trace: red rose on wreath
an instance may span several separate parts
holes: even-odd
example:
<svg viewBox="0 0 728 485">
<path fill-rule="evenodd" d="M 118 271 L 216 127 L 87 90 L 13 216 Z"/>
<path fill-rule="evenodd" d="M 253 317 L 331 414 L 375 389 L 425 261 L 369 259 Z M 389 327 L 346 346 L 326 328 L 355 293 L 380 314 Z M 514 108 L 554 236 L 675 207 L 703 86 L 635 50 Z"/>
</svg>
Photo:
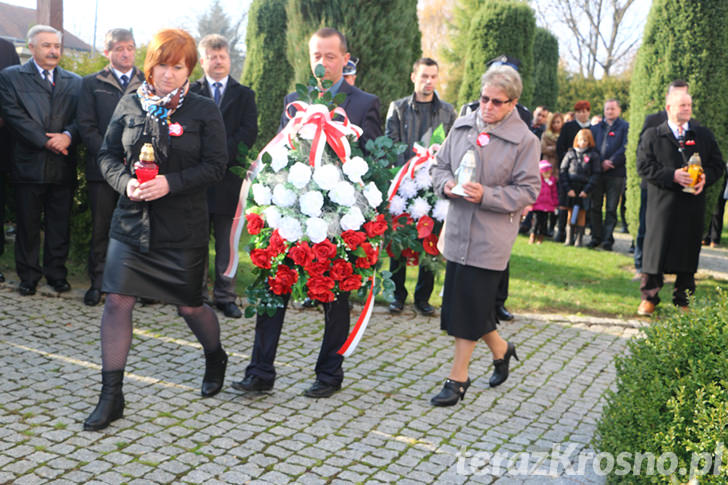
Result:
<svg viewBox="0 0 728 485">
<path fill-rule="evenodd" d="M 330 261 L 326 260 L 327 261 L 318 261 L 312 262 L 308 265 L 303 268 L 307 273 L 313 277 L 318 276 L 323 276 L 324 273 L 329 270 L 331 265 Z"/>
<path fill-rule="evenodd" d="M 308 266 L 312 262 L 314 258 L 314 254 L 311 248 L 307 242 L 299 242 L 289 250 L 288 257 L 297 265 L 304 267 Z"/>
<path fill-rule="evenodd" d="M 395 216 L 392 221 L 392 230 L 396 230 L 401 227 L 403 227 L 413 222 L 413 220 L 408 213 L 402 213 L 402 214 Z"/>
<path fill-rule="evenodd" d="M 360 231 L 348 230 L 341 233 L 342 238 L 349 248 L 352 251 L 356 250 L 367 238 L 365 234 Z"/>
<path fill-rule="evenodd" d="M 279 265 L 275 278 L 271 277 L 268 278 L 269 286 L 273 292 L 278 295 L 281 295 L 290 293 L 292 286 L 298 281 L 298 272 L 285 265 Z"/>
<path fill-rule="evenodd" d="M 331 259 L 336 256 L 337 249 L 335 245 L 328 239 L 324 239 L 322 242 L 314 244 L 312 248 L 314 254 L 317 260 L 321 261 Z"/>
<path fill-rule="evenodd" d="M 271 260 L 272 254 L 266 249 L 253 249 L 250 254 L 251 262 L 256 266 L 260 268 L 267 269 L 271 269 Z"/>
<path fill-rule="evenodd" d="M 334 300 L 334 294 L 331 290 L 335 287 L 335 283 L 332 278 L 323 276 L 310 277 L 307 283 L 308 292 L 307 293 L 310 298 L 324 302 L 330 302 Z"/>
<path fill-rule="evenodd" d="M 434 223 L 433 219 L 426 215 L 423 215 L 419 220 L 416 227 L 419 239 L 423 239 L 431 235 L 432 231 L 434 227 Z"/>
<path fill-rule="evenodd" d="M 286 248 L 285 240 L 281 237 L 277 229 L 273 231 L 270 239 L 269 244 L 268 250 L 270 251 L 272 255 L 276 255 L 280 254 L 284 252 Z"/>
<path fill-rule="evenodd" d="M 377 262 L 378 258 L 378 253 L 369 242 L 364 242 L 361 246 L 364 250 L 367 256 L 357 258 L 355 267 L 365 269 L 369 268 Z"/>
<path fill-rule="evenodd" d="M 353 274 L 353 269 L 351 264 L 347 261 L 343 259 L 336 259 L 333 263 L 331 268 L 330 275 L 334 280 L 339 281 L 343 280 L 347 278 Z"/>
<path fill-rule="evenodd" d="M 387 229 L 387 224 L 383 214 L 379 214 L 375 220 L 368 222 L 363 225 L 368 237 L 372 238 L 383 234 Z"/>
<path fill-rule="evenodd" d="M 391 249 L 391 241 L 386 247 L 385 249 L 387 253 L 390 258 L 394 258 L 395 257 L 394 254 Z"/>
<path fill-rule="evenodd" d="M 341 291 L 351 291 L 358 290 L 362 285 L 362 276 L 358 274 L 353 274 L 344 280 L 339 283 L 339 287 Z"/>
<path fill-rule="evenodd" d="M 410 266 L 414 266 L 419 264 L 419 253 L 414 251 L 410 248 L 402 249 L 401 256 L 406 259 L 406 264 Z"/>
<path fill-rule="evenodd" d="M 256 235 L 260 233 L 260 231 L 264 226 L 264 222 L 262 218 L 258 214 L 254 213 L 246 214 L 247 226 L 248 233 L 252 235 Z"/>
<path fill-rule="evenodd" d="M 437 247 L 438 238 L 436 234 L 431 233 L 431 234 L 423 239 L 422 243 L 424 251 L 428 254 L 435 256 L 439 255 L 439 251 Z"/>
</svg>

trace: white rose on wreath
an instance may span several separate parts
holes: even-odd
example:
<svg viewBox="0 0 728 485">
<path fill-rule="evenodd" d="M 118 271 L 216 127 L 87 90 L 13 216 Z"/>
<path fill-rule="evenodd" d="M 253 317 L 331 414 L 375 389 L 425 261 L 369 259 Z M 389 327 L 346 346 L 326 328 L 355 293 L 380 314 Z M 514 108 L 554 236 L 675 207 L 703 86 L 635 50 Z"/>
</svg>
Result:
<svg viewBox="0 0 728 485">
<path fill-rule="evenodd" d="M 365 221 L 364 217 L 361 211 L 358 207 L 355 206 L 350 208 L 347 214 L 340 218 L 340 224 L 342 231 L 352 230 L 359 230 Z"/>
<path fill-rule="evenodd" d="M 383 199 L 382 194 L 379 190 L 374 182 L 370 182 L 364 187 L 363 194 L 372 208 L 377 208 L 381 204 Z"/>
<path fill-rule="evenodd" d="M 312 172 L 310 165 L 305 164 L 300 162 L 297 162 L 290 168 L 288 176 L 288 182 L 295 186 L 298 189 L 303 189 L 307 185 L 311 178 Z"/>
<path fill-rule="evenodd" d="M 422 190 L 430 188 L 432 184 L 432 179 L 427 166 L 421 168 L 416 172 L 414 182 L 418 190 Z"/>
<path fill-rule="evenodd" d="M 314 170 L 313 177 L 314 182 L 322 189 L 327 191 L 332 189 L 341 179 L 339 169 L 335 166 L 331 164 L 321 165 Z"/>
<path fill-rule="evenodd" d="M 270 206 L 263 211 L 264 216 L 268 226 L 274 229 L 278 228 L 281 217 L 280 211 L 274 206 Z"/>
<path fill-rule="evenodd" d="M 272 202 L 277 206 L 282 207 L 289 207 L 293 205 L 296 201 L 296 193 L 291 190 L 286 188 L 283 184 L 277 184 L 273 190 Z"/>
<path fill-rule="evenodd" d="M 421 218 L 422 216 L 427 215 L 430 210 L 431 206 L 423 197 L 418 197 L 413 200 L 409 208 L 409 212 L 413 219 L 417 220 Z"/>
<path fill-rule="evenodd" d="M 352 158 L 348 162 L 344 163 L 342 168 L 343 172 L 352 182 L 359 183 L 363 183 L 361 177 L 367 173 L 369 169 L 367 162 L 362 158 L 357 156 Z"/>
<path fill-rule="evenodd" d="M 433 213 L 433 218 L 439 221 L 444 221 L 447 215 L 449 207 L 449 201 L 442 199 L 438 199 L 434 206 Z"/>
<path fill-rule="evenodd" d="M 318 243 L 323 241 L 327 237 L 328 227 L 328 223 L 324 219 L 312 217 L 306 221 L 306 234 L 313 243 Z"/>
<path fill-rule="evenodd" d="M 283 145 L 276 145 L 267 152 L 272 156 L 271 165 L 272 170 L 276 173 L 288 165 L 288 156 L 289 150 Z"/>
<path fill-rule="evenodd" d="M 302 213 L 310 217 L 319 217 L 324 203 L 323 195 L 317 191 L 309 191 L 300 196 L 299 201 L 300 209 Z"/>
<path fill-rule="evenodd" d="M 301 238 L 302 234 L 302 229 L 301 225 L 299 221 L 293 217 L 288 216 L 281 219 L 278 227 L 279 233 L 281 237 L 290 242 L 296 242 Z"/>
<path fill-rule="evenodd" d="M 390 202 L 389 208 L 389 212 L 394 215 L 399 215 L 405 212 L 406 204 L 406 200 L 402 197 L 398 195 L 395 195 Z"/>
<path fill-rule="evenodd" d="M 339 181 L 328 194 L 330 199 L 336 203 L 343 206 L 350 207 L 356 203 L 356 192 L 354 187 L 351 183 L 344 181 Z"/>
<path fill-rule="evenodd" d="M 270 205 L 272 196 L 270 188 L 259 183 L 257 183 L 252 185 L 253 196 L 255 203 L 260 206 Z"/>
<path fill-rule="evenodd" d="M 407 175 L 403 180 L 399 188 L 398 193 L 402 195 L 404 198 L 409 199 L 417 195 L 418 191 L 414 181 Z"/>
</svg>

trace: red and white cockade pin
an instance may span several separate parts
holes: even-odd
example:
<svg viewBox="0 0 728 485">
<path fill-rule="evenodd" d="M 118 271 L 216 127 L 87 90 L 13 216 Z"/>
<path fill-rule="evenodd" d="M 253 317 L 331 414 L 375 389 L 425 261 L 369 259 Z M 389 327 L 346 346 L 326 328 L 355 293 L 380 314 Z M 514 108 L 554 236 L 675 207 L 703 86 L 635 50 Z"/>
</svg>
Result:
<svg viewBox="0 0 728 485">
<path fill-rule="evenodd" d="M 483 147 L 489 144 L 490 140 L 490 138 L 489 134 L 485 132 L 482 132 L 478 135 L 477 140 L 477 144 L 479 147 Z"/>
<path fill-rule="evenodd" d="M 180 136 L 183 134 L 183 130 L 182 125 L 177 122 L 176 122 L 169 125 L 169 135 L 172 136 Z"/>
</svg>

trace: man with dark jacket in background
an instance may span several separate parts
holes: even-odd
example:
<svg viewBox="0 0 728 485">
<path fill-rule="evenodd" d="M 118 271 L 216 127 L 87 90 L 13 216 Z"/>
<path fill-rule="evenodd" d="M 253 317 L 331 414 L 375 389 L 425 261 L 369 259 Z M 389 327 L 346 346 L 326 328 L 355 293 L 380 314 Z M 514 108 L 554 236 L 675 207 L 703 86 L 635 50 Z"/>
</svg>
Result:
<svg viewBox="0 0 728 485">
<path fill-rule="evenodd" d="M 213 295 L 215 305 L 226 317 L 239 318 L 243 314 L 236 304 L 235 279 L 223 276 L 231 251 L 238 250 L 230 246 L 230 233 L 238 201 L 242 180 L 240 176 L 230 171 L 231 167 L 241 165 L 238 161 L 239 145 L 243 144 L 250 149 L 257 138 L 257 109 L 255 101 L 255 93 L 249 88 L 240 84 L 236 80 L 229 76 L 231 64 L 229 53 L 229 44 L 226 38 L 215 33 L 202 38 L 198 46 L 200 62 L 205 76 L 190 85 L 191 91 L 213 99 L 222 112 L 226 133 L 228 160 L 228 168 L 222 181 L 208 187 L 208 208 L 210 215 L 210 223 L 215 239 L 215 277 Z M 207 299 L 207 285 L 204 285 L 203 296 Z"/>
<path fill-rule="evenodd" d="M 33 58 L 22 66 L 12 66 L 0 72 L 0 102 L 1 116 L 12 131 L 15 138 L 12 169 L 12 179 L 16 189 L 17 230 L 15 250 L 16 271 L 21 280 L 18 290 L 21 295 L 34 295 L 39 280 L 44 276 L 52 288 L 59 293 L 69 291 L 66 263 L 70 244 L 70 219 L 76 176 L 75 144 L 78 140 L 76 121 L 76 111 L 81 78 L 57 66 L 61 56 L 62 34 L 51 26 L 35 25 L 28 30 L 27 41 Z M 44 233 L 43 264 L 40 265 L 40 241 L 42 228 Z"/>
<path fill-rule="evenodd" d="M 11 158 L 13 146 L 13 138 L 10 131 L 1 116 L 1 109 L 0 112 L 0 256 L 4 253 L 4 239 L 5 234 L 3 225 L 5 221 L 6 190 L 8 182 L 8 173 L 10 170 Z M 20 62 L 15 48 L 11 42 L 0 38 L 0 70 L 13 65 L 18 65 Z M 4 275 L 0 271 L 0 283 L 5 280 Z"/>
<path fill-rule="evenodd" d="M 596 149 L 601 153 L 601 174 L 591 193 L 591 240 L 588 247 L 594 248 L 602 244 L 603 249 L 611 251 L 614 241 L 613 232 L 617 222 L 617 208 L 620 198 L 623 194 L 626 181 L 625 153 L 629 127 L 629 123 L 620 117 L 621 108 L 617 99 L 608 99 L 604 105 L 604 119 L 590 128 L 594 137 Z M 606 198 L 606 213 L 602 225 L 602 207 Z"/>
<path fill-rule="evenodd" d="M 410 79 L 414 85 L 414 93 L 390 103 L 385 125 L 385 135 L 394 141 L 407 144 L 407 150 L 399 156 L 397 164 L 401 167 L 408 160 L 414 156 L 413 147 L 415 143 L 421 143 L 423 147 L 428 147 L 433 133 L 441 124 L 446 136 L 456 119 L 455 109 L 450 104 L 440 100 L 435 91 L 439 74 L 439 66 L 435 60 L 426 57 L 418 59 L 414 64 Z M 420 266 L 414 297 L 415 308 L 424 315 L 431 315 L 435 311 L 429 301 L 434 285 L 434 272 Z M 406 271 L 406 258 L 394 259 L 390 260 L 390 269 L 395 287 L 395 299 L 389 306 L 391 313 L 401 313 L 408 293 L 405 287 Z"/>
<path fill-rule="evenodd" d="M 84 296 L 84 304 L 91 306 L 97 305 L 101 297 L 101 289 L 111 218 L 118 199 L 118 193 L 110 187 L 101 174 L 96 161 L 108 124 L 119 101 L 125 94 L 134 93 L 144 81 L 143 73 L 134 66 L 136 47 L 132 32 L 125 29 L 113 29 L 106 33 L 104 44 L 104 54 L 109 60 L 109 65 L 100 71 L 83 78 L 78 102 L 77 123 L 80 136 L 87 149 L 85 171 L 89 203 L 92 217 L 92 232 L 88 260 L 88 270 L 90 285 Z"/>
</svg>

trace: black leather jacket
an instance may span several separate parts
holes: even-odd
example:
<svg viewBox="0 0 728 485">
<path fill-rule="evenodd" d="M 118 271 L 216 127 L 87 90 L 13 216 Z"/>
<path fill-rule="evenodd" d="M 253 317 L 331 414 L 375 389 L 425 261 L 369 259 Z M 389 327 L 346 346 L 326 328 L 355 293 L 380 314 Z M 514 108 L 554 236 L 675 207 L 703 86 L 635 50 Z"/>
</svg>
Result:
<svg viewBox="0 0 728 485">
<path fill-rule="evenodd" d="M 168 143 L 166 157 L 157 140 L 153 139 L 151 129 L 136 93 L 125 95 L 116 107 L 98 156 L 99 167 L 107 182 L 121 195 L 112 217 L 110 237 L 136 247 L 144 253 L 150 248 L 193 248 L 207 245 L 209 228 L 206 187 L 222 178 L 228 162 L 225 131 L 220 111 L 211 99 L 189 92 L 180 108 L 171 115 L 171 122 L 181 124 L 183 131 L 182 136 L 166 136 L 167 125 L 160 125 L 162 144 Z M 167 178 L 170 191 L 165 197 L 149 202 L 133 202 L 126 196 L 126 187 L 132 176 L 132 166 L 138 159 L 143 142 L 153 142 L 160 174 Z"/>
<path fill-rule="evenodd" d="M 456 119 L 456 114 L 452 105 L 441 100 L 434 94 L 429 115 L 423 110 L 418 109 L 414 93 L 411 95 L 391 102 L 388 110 L 385 127 L 385 135 L 394 141 L 407 144 L 408 148 L 398 159 L 397 165 L 401 166 L 414 155 L 412 148 L 415 142 L 421 142 L 428 147 L 433 131 L 442 123 L 446 136 Z M 422 123 L 427 123 L 430 119 L 430 124 L 421 139 L 417 137 Z"/>
</svg>

